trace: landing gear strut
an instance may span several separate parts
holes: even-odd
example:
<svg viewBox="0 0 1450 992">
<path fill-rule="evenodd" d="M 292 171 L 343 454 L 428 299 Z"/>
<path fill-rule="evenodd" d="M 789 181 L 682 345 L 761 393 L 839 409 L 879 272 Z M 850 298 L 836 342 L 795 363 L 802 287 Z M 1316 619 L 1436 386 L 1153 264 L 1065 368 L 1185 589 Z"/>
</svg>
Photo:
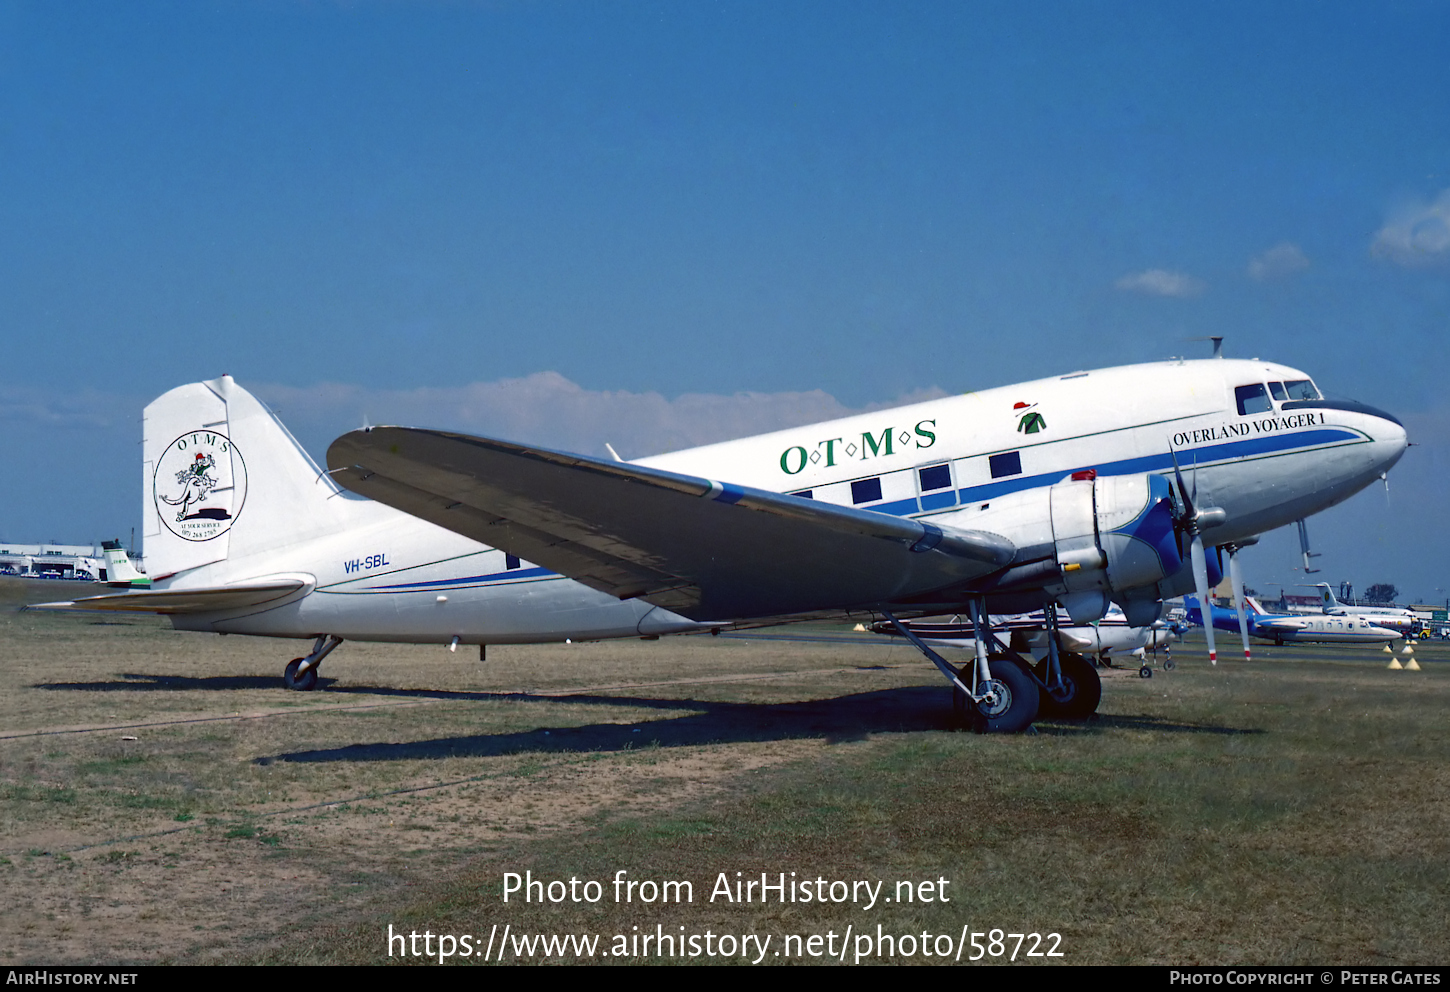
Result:
<svg viewBox="0 0 1450 992">
<path fill-rule="evenodd" d="M 289 689 L 299 691 L 309 691 L 317 686 L 319 668 L 322 660 L 344 640 L 334 635 L 323 635 L 318 637 L 311 652 L 306 656 L 294 659 L 285 667 L 283 676 L 285 686 Z"/>
<path fill-rule="evenodd" d="M 1043 612 L 1047 633 L 1048 653 L 1034 674 L 1041 693 L 1040 715 L 1072 719 L 1085 718 L 1095 713 L 1101 698 L 1101 680 L 1094 665 L 1080 654 L 1059 651 L 1056 604 L 1048 604 Z"/>
<path fill-rule="evenodd" d="M 958 722 L 969 724 L 976 733 L 1013 733 L 1027 730 L 1038 713 L 1039 693 L 1036 680 L 1011 656 L 999 652 L 989 656 L 987 645 L 992 634 L 984 619 L 981 602 L 971 602 L 970 607 L 976 646 L 976 659 L 959 670 L 955 669 L 889 612 L 882 612 L 886 619 L 939 669 L 953 685 L 953 710 Z"/>
</svg>

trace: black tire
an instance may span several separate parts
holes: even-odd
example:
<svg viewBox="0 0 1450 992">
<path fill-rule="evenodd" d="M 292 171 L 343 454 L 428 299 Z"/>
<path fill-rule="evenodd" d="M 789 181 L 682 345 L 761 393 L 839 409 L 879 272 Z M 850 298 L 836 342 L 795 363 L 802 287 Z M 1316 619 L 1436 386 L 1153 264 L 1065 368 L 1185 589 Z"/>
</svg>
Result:
<svg viewBox="0 0 1450 992">
<path fill-rule="evenodd" d="M 1095 714 L 1101 699 L 1101 680 L 1095 666 L 1080 654 L 1063 652 L 1058 655 L 1063 682 L 1067 685 L 1067 693 L 1060 699 L 1045 691 L 1040 691 L 1039 711 L 1042 716 L 1070 719 L 1082 719 Z M 1045 682 L 1046 666 L 1045 661 L 1042 667 Z"/>
<path fill-rule="evenodd" d="M 973 704 L 973 730 L 978 733 L 1019 733 L 1029 729 L 1038 714 L 1040 695 L 1037 685 L 1024 666 L 1013 660 L 988 657 L 993 682 L 998 684 L 999 701 L 996 707 L 986 708 L 986 704 Z"/>
<path fill-rule="evenodd" d="M 1167 671 L 1172 671 L 1176 669 L 1176 662 L 1170 657 L 1163 662 L 1163 668 Z"/>
<path fill-rule="evenodd" d="M 304 658 L 297 658 L 288 663 L 284 670 L 284 684 L 289 690 L 308 691 L 315 688 L 318 680 L 318 666 L 314 665 L 300 675 L 298 674 L 298 670 Z"/>
<path fill-rule="evenodd" d="M 1139 674 L 1140 678 L 1147 679 L 1151 678 L 1153 674 L 1153 670 L 1149 665 L 1145 664 L 1139 669 Z"/>
</svg>

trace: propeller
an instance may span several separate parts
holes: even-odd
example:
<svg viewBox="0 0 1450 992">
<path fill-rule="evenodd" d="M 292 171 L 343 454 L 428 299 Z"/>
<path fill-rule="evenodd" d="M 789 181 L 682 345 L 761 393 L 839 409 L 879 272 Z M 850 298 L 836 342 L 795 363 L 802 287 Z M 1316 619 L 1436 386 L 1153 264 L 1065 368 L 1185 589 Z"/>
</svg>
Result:
<svg viewBox="0 0 1450 992">
<path fill-rule="evenodd" d="M 1205 620 L 1204 628 L 1207 640 L 1210 662 L 1215 665 L 1217 661 L 1216 648 L 1209 595 L 1207 563 L 1201 533 L 1201 526 L 1222 523 L 1226 518 L 1226 512 L 1220 508 L 1195 509 L 1194 502 L 1196 495 L 1196 469 L 1194 473 L 1194 485 L 1192 495 L 1184 482 L 1174 449 L 1170 446 L 1170 455 L 1173 463 L 1179 496 L 1183 505 L 1179 518 L 1175 520 L 1175 530 L 1180 536 L 1180 549 L 1182 545 L 1182 535 L 1190 538 L 1190 556 L 1197 594 Z"/>
</svg>

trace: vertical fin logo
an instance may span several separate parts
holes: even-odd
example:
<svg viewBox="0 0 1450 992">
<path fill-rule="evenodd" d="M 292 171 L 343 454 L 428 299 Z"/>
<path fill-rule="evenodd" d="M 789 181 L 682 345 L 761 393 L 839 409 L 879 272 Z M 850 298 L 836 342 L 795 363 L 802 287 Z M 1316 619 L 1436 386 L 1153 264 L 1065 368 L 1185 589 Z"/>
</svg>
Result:
<svg viewBox="0 0 1450 992">
<path fill-rule="evenodd" d="M 246 497 L 247 479 L 245 464 L 240 453 L 226 436 L 214 431 L 200 430 L 177 437 L 158 460 L 153 483 L 153 498 L 160 519 L 173 534 L 187 541 L 206 541 L 226 533 L 240 513 Z"/>
</svg>

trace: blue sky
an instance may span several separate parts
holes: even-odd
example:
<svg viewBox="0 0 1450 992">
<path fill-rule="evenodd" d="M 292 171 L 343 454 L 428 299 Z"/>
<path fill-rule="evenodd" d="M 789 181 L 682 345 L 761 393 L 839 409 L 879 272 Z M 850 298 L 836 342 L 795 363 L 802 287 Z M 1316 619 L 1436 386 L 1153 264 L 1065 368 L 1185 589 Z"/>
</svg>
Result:
<svg viewBox="0 0 1450 992">
<path fill-rule="evenodd" d="M 139 522 L 138 421 L 145 401 L 175 385 L 228 372 L 271 401 L 317 454 L 335 434 L 396 409 L 417 421 L 595 450 L 606 439 L 649 454 L 722 426 L 763 430 L 907 397 L 993 386 L 1070 370 L 1208 352 L 1196 336 L 1224 334 L 1229 355 L 1268 357 L 1310 370 L 1324 388 L 1401 414 L 1418 443 L 1391 477 L 1390 503 L 1372 491 L 1310 522 L 1329 580 L 1391 581 L 1419 599 L 1450 585 L 1442 494 L 1450 474 L 1446 330 L 1450 325 L 1450 8 L 1443 4 L 939 3 L 0 3 L 0 456 L 0 538 L 81 541 L 126 534 Z M 1299 582 L 1295 537 L 1276 534 L 1247 554 L 1251 585 Z"/>
</svg>

